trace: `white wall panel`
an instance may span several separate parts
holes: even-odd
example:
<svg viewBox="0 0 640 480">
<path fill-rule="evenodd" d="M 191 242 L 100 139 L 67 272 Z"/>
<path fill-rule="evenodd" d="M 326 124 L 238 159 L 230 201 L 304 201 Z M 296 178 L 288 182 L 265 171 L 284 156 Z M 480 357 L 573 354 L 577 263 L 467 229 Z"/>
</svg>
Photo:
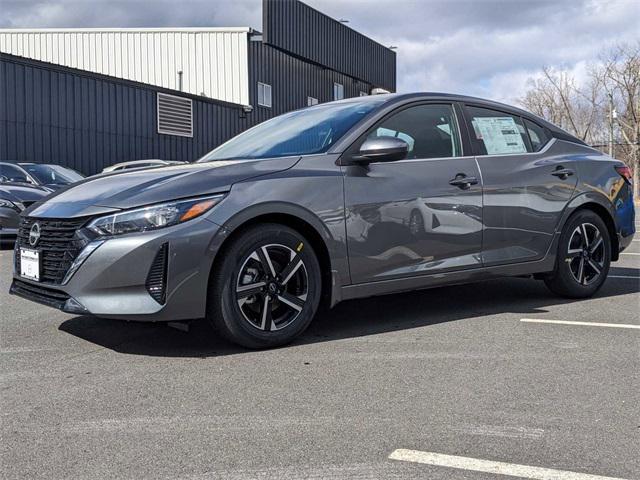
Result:
<svg viewBox="0 0 640 480">
<path fill-rule="evenodd" d="M 183 91 L 194 94 L 245 105 L 249 104 L 248 65 L 247 49 L 249 28 L 186 28 L 181 29 L 61 29 L 21 30 L 0 29 L 0 51 L 11 54 L 172 89 L 178 89 L 178 72 L 182 71 Z"/>
</svg>

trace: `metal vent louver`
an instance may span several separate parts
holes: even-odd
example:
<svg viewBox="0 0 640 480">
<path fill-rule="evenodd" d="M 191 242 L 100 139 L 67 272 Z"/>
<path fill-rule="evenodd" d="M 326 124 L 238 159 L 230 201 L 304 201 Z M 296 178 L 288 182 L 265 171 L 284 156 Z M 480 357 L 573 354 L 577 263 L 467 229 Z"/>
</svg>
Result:
<svg viewBox="0 0 640 480">
<path fill-rule="evenodd" d="M 163 134 L 193 137 L 193 107 L 191 99 L 176 96 L 162 93 L 157 93 L 157 119 L 158 133 Z"/>
<path fill-rule="evenodd" d="M 156 255 L 148 273 L 145 285 L 148 292 L 159 304 L 164 304 L 166 300 L 167 274 L 168 260 L 168 243 L 164 243 L 160 248 Z"/>
</svg>

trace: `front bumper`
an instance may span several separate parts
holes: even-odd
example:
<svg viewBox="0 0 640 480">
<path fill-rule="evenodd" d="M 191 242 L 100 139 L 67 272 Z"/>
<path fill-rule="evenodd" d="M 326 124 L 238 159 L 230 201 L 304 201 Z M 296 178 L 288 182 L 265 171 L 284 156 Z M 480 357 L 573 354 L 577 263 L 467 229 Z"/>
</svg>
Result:
<svg viewBox="0 0 640 480">
<path fill-rule="evenodd" d="M 209 274 L 217 249 L 220 227 L 205 218 L 201 218 L 165 229 L 108 239 L 90 254 L 66 283 L 61 285 L 45 284 L 21 278 L 18 272 L 14 272 L 14 280 L 10 290 L 12 294 L 74 314 L 87 314 L 107 318 L 114 318 L 143 321 L 166 321 L 205 317 Z M 165 244 L 169 246 L 166 264 L 166 291 L 163 304 L 152 297 L 147 284 L 150 270 L 159 251 Z"/>
<path fill-rule="evenodd" d="M 12 209 L 4 207 L 0 207 L 0 239 L 10 238 L 13 239 L 17 236 L 18 231 L 19 219 L 19 213 Z"/>
<path fill-rule="evenodd" d="M 0 226 L 0 239 L 4 240 L 5 239 L 10 239 L 14 240 L 17 236 L 18 232 L 18 228 L 5 228 L 2 226 Z"/>
</svg>

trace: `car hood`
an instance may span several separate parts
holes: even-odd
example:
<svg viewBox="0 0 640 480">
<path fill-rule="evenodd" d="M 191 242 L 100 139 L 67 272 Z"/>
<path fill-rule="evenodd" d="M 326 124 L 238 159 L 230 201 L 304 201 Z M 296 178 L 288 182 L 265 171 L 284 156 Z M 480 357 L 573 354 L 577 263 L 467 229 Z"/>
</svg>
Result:
<svg viewBox="0 0 640 480">
<path fill-rule="evenodd" d="M 294 166 L 300 157 L 253 160 L 234 160 L 183 164 L 140 170 L 111 172 L 92 177 L 57 191 L 45 202 L 32 209 L 26 211 L 27 215 L 52 218 L 63 218 L 88 216 L 178 199 L 227 191 L 235 183 L 252 178 L 285 170 Z"/>
<path fill-rule="evenodd" d="M 35 186 L 0 184 L 0 198 L 12 201 L 13 202 L 31 202 L 38 201 L 45 197 L 52 192 L 48 189 Z"/>
</svg>

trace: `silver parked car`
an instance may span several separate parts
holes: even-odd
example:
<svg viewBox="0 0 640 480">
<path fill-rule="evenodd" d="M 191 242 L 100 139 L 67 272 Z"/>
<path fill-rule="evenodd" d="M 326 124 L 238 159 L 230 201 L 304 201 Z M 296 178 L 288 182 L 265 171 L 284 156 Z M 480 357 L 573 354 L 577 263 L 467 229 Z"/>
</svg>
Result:
<svg viewBox="0 0 640 480">
<path fill-rule="evenodd" d="M 114 164 L 103 169 L 102 173 L 112 172 L 125 170 L 145 168 L 160 167 L 169 165 L 182 164 L 187 162 L 181 161 L 176 161 L 156 159 L 146 159 L 144 160 L 136 160 Z"/>
<path fill-rule="evenodd" d="M 605 282 L 610 265 L 630 243 L 635 232 L 631 173 L 625 164 L 599 152 L 555 126 L 524 111 L 478 98 L 429 93 L 363 97 L 314 106 L 271 119 L 233 138 L 195 163 L 90 178 L 26 211 L 20 226 L 11 293 L 73 313 L 146 321 L 160 321 L 207 318 L 223 337 L 253 349 L 284 344 L 299 335 L 311 322 L 321 301 L 333 306 L 342 300 L 513 275 L 541 278 L 556 294 L 580 299 L 594 294 Z"/>
</svg>

